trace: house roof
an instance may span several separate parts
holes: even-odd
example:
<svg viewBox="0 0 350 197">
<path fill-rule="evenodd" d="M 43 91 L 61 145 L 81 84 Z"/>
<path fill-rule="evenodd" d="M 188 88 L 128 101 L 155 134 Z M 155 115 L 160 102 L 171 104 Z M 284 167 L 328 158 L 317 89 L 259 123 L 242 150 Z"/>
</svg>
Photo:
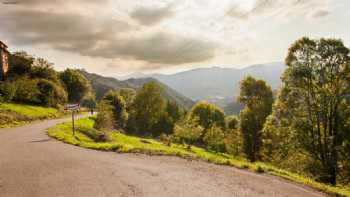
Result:
<svg viewBox="0 0 350 197">
<path fill-rule="evenodd" d="M 0 49 L 4 50 L 7 54 L 8 53 L 10 52 L 6 49 L 9 47 L 0 40 Z"/>
<path fill-rule="evenodd" d="M 0 40 L 0 45 L 2 45 L 6 48 L 8 48 L 8 46 Z"/>
</svg>

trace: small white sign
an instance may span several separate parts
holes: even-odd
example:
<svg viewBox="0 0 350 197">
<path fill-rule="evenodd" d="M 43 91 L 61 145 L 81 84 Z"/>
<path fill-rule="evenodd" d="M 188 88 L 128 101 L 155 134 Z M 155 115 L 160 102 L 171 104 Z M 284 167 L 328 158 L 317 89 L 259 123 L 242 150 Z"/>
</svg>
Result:
<svg viewBox="0 0 350 197">
<path fill-rule="evenodd" d="M 66 104 L 64 108 L 66 110 L 78 110 L 80 108 L 80 104 Z"/>
</svg>

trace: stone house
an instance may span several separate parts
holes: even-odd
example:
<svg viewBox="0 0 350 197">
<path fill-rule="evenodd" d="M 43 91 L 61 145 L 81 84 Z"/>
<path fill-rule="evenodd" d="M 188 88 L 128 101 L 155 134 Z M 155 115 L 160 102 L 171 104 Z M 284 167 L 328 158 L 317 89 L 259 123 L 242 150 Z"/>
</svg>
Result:
<svg viewBox="0 0 350 197">
<path fill-rule="evenodd" d="M 7 45 L 6 45 L 2 42 L 0 40 L 0 81 L 1 81 L 5 80 L 7 72 L 8 72 L 9 66 L 8 59 L 9 53 L 7 49 Z"/>
</svg>

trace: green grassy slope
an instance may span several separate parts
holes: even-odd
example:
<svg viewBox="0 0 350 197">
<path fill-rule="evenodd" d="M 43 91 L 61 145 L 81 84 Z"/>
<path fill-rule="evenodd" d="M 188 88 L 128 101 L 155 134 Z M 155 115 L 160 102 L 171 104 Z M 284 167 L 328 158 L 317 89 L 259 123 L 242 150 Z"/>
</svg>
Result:
<svg viewBox="0 0 350 197">
<path fill-rule="evenodd" d="M 34 120 L 52 118 L 58 117 L 62 115 L 62 113 L 58 110 L 54 108 L 48 108 L 42 107 L 23 104 L 5 103 L 0 103 L 0 128 L 12 127 L 15 126 L 23 124 L 27 122 L 34 121 Z"/>
<path fill-rule="evenodd" d="M 189 159 L 197 159 L 217 164 L 230 166 L 262 173 L 266 173 L 277 176 L 299 183 L 307 185 L 322 191 L 340 196 L 350 196 L 350 190 L 341 186 L 335 187 L 317 182 L 310 178 L 301 176 L 297 174 L 289 172 L 261 162 L 252 163 L 242 158 L 237 158 L 227 154 L 211 152 L 198 147 L 192 147 L 190 151 L 187 147 L 180 144 L 174 144 L 168 146 L 156 140 L 136 137 L 123 134 L 117 131 L 104 132 L 107 136 L 107 142 L 97 142 L 93 139 L 99 139 L 92 136 L 101 134 L 101 131 L 93 130 L 94 118 L 85 118 L 77 121 L 76 126 L 77 130 L 76 137 L 73 137 L 70 123 L 62 123 L 48 129 L 48 135 L 61 141 L 86 148 L 108 151 L 114 151 L 122 153 L 143 153 L 153 155 L 165 155 L 176 156 Z"/>
</svg>

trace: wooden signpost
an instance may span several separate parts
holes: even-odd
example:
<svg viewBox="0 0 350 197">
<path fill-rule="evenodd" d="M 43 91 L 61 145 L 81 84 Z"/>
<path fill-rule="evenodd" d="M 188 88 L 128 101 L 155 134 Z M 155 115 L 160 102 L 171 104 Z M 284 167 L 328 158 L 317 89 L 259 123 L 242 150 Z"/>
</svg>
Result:
<svg viewBox="0 0 350 197">
<path fill-rule="evenodd" d="M 64 109 L 67 110 L 68 110 L 72 112 L 72 131 L 74 137 L 75 135 L 75 128 L 74 115 L 76 110 L 77 112 L 80 108 L 80 104 L 67 104 Z"/>
</svg>

